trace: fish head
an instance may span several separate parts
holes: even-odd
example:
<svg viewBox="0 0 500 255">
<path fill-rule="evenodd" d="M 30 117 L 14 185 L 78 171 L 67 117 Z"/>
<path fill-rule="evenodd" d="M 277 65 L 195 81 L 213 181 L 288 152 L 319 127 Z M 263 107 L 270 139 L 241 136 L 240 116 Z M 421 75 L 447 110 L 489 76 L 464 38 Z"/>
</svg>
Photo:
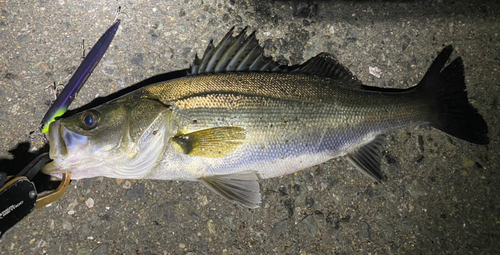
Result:
<svg viewBox="0 0 500 255">
<path fill-rule="evenodd" d="M 71 179 L 89 178 L 99 176 L 127 179 L 139 179 L 152 169 L 160 155 L 164 150 L 167 138 L 171 136 L 170 123 L 171 111 L 168 106 L 154 99 L 140 98 L 135 97 L 117 100 L 54 122 L 50 124 L 48 135 L 50 148 L 49 155 L 53 161 L 44 167 L 43 173 L 59 176 L 63 172 L 71 172 Z"/>
</svg>

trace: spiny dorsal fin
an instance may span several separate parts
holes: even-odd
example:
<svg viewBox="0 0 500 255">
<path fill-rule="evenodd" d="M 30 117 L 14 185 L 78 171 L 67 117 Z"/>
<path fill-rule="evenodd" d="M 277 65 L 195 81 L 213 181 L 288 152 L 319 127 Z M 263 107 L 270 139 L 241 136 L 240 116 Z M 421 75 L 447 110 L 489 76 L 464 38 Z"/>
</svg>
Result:
<svg viewBox="0 0 500 255">
<path fill-rule="evenodd" d="M 358 170 L 375 181 L 380 181 L 383 177 L 380 167 L 382 155 L 382 147 L 385 140 L 385 135 L 378 135 L 374 140 L 355 151 L 347 155 L 347 160 Z"/>
<path fill-rule="evenodd" d="M 212 40 L 208 45 L 202 58 L 200 60 L 197 55 L 190 70 L 191 75 L 200 74 L 231 72 L 285 72 L 306 74 L 333 78 L 347 81 L 351 84 L 355 84 L 361 86 L 361 84 L 346 67 L 345 67 L 332 55 L 328 53 L 321 53 L 303 64 L 294 66 L 286 66 L 280 65 L 270 57 L 265 57 L 263 48 L 259 45 L 255 31 L 247 37 L 246 34 L 247 28 L 243 29 L 238 35 L 233 37 L 234 26 L 224 37 L 218 45 L 214 48 Z"/>
<path fill-rule="evenodd" d="M 255 35 L 255 31 L 247 38 L 246 33 L 247 28 L 243 29 L 238 36 L 233 37 L 234 27 L 230 29 L 230 30 L 216 47 L 213 46 L 213 42 L 211 41 L 201 59 L 196 56 L 192 66 L 190 70 L 190 74 L 202 74 L 228 72 L 239 72 L 250 71 L 254 72 L 261 71 L 277 71 L 280 65 L 271 59 L 263 56 L 263 48 L 259 45 Z"/>
</svg>

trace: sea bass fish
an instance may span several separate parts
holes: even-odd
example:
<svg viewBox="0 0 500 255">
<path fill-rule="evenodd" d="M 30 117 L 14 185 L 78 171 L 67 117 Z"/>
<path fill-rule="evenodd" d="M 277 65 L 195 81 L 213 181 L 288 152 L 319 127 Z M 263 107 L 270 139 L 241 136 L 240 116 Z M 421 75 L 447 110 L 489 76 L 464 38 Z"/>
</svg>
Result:
<svg viewBox="0 0 500 255">
<path fill-rule="evenodd" d="M 330 54 L 322 53 L 299 66 L 283 66 L 265 57 L 254 33 L 246 37 L 246 30 L 233 37 L 233 28 L 215 48 L 211 42 L 200 60 L 197 56 L 187 76 L 142 87 L 113 101 L 52 123 L 49 129 L 50 156 L 53 161 L 45 166 L 44 173 L 55 175 L 70 171 L 72 179 L 89 178 L 99 176 L 127 179 L 198 180 L 228 200 L 247 207 L 257 207 L 261 200 L 258 180 L 285 175 L 319 164 L 333 158 L 343 156 L 360 171 L 375 181 L 381 180 L 383 176 L 380 169 L 381 153 L 385 132 L 399 128 L 415 125 L 430 125 L 451 135 L 475 144 L 488 144 L 487 124 L 475 108 L 469 103 L 466 90 L 463 65 L 460 57 L 444 67 L 453 50 L 451 46 L 445 47 L 432 64 L 419 84 L 409 89 L 386 89 L 365 86 Z"/>
</svg>

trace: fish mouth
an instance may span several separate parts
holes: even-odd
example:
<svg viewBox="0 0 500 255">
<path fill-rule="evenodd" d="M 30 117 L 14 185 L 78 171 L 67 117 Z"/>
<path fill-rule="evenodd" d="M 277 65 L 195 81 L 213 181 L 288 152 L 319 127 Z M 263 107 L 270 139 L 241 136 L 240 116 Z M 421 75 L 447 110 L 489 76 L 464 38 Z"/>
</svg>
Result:
<svg viewBox="0 0 500 255">
<path fill-rule="evenodd" d="M 57 159 L 66 157 L 68 155 L 68 151 L 63 139 L 62 138 L 60 129 L 61 127 L 60 119 L 59 121 L 52 122 L 49 127 L 49 133 L 48 131 L 50 149 L 49 150 L 49 157 L 52 159 Z"/>
<path fill-rule="evenodd" d="M 79 153 L 85 150 L 85 148 L 88 144 L 88 140 L 86 136 L 78 134 L 69 130 L 58 120 L 50 124 L 48 134 L 50 150 L 49 151 L 49 156 L 53 161 L 45 165 L 41 172 L 58 177 L 62 173 L 70 171 L 76 167 L 75 163 L 78 162 Z"/>
<path fill-rule="evenodd" d="M 49 129 L 49 144 L 50 148 L 49 153 L 49 157 L 54 160 L 63 159 L 71 156 L 71 151 L 73 150 L 82 149 L 82 147 L 87 145 L 88 141 L 86 136 L 81 135 L 71 131 L 62 125 L 61 119 L 50 124 Z"/>
</svg>

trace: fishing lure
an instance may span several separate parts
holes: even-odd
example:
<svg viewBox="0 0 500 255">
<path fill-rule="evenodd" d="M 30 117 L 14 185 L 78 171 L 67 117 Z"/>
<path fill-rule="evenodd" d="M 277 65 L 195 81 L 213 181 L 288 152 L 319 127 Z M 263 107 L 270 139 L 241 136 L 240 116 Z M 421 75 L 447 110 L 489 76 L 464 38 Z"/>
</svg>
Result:
<svg viewBox="0 0 500 255">
<path fill-rule="evenodd" d="M 49 128 L 49 124 L 57 118 L 65 113 L 77 94 L 83 86 L 107 50 L 116 33 L 120 23 L 120 20 L 116 20 L 101 37 L 94 46 L 89 53 L 84 59 L 65 87 L 46 113 L 42 120 L 40 129 L 42 133 L 46 133 Z"/>
</svg>

